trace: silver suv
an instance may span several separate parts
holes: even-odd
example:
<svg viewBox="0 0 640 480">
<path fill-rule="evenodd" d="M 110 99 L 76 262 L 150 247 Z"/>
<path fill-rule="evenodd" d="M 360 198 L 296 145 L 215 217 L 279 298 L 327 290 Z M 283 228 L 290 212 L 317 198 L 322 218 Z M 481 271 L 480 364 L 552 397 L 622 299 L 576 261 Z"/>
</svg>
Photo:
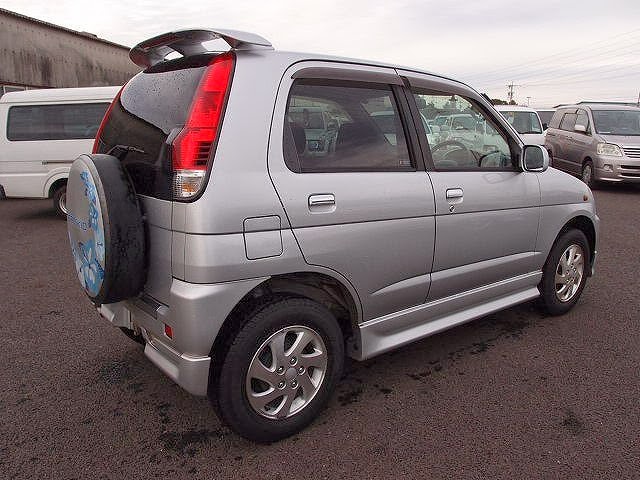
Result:
<svg viewBox="0 0 640 480">
<path fill-rule="evenodd" d="M 547 151 L 540 146 L 524 146 L 514 130 L 479 93 L 458 81 L 416 70 L 349 59 L 274 51 L 268 41 L 254 34 L 223 30 L 176 31 L 145 41 L 132 49 L 131 58 L 144 69 L 124 86 L 105 115 L 92 154 L 80 156 L 73 165 L 68 182 L 69 236 L 80 283 L 103 317 L 143 344 L 146 356 L 170 378 L 194 395 L 209 395 L 220 417 L 241 435 L 264 443 L 288 436 L 309 424 L 328 400 L 341 375 L 345 354 L 360 361 L 509 306 L 538 298 L 550 314 L 563 314 L 576 304 L 595 262 L 598 221 L 591 191 L 577 179 L 548 167 Z M 492 127 L 489 146 L 427 136 L 418 104 L 446 105 L 451 114 L 470 115 Z M 232 48 L 222 53 L 208 52 L 203 43 L 222 37 Z M 303 112 L 323 114 L 323 137 Z M 164 58 L 175 51 L 181 58 Z"/>
<path fill-rule="evenodd" d="M 545 145 L 552 159 L 553 166 L 560 169 L 581 177 L 584 182 L 592 187 L 598 182 L 640 182 L 640 108 L 609 104 L 581 104 L 559 108 L 555 113 L 546 132 Z"/>
</svg>

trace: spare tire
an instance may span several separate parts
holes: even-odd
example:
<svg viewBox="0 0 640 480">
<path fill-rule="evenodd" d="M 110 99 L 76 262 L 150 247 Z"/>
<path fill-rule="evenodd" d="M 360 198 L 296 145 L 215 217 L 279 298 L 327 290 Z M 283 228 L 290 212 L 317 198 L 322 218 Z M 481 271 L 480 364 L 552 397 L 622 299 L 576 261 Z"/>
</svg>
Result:
<svg viewBox="0 0 640 480">
<path fill-rule="evenodd" d="M 69 239 L 78 277 L 86 293 L 95 305 L 114 303 L 135 296 L 142 290 L 146 278 L 145 263 L 145 232 L 140 205 L 130 179 L 118 159 L 109 154 L 82 155 L 75 160 L 71 168 L 67 184 L 67 220 Z"/>
</svg>

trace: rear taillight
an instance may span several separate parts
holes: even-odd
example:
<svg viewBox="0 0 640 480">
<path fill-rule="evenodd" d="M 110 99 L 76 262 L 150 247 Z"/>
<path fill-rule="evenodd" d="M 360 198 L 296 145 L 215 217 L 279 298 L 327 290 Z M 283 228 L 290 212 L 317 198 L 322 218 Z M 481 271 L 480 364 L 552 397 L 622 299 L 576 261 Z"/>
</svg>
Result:
<svg viewBox="0 0 640 480">
<path fill-rule="evenodd" d="M 92 150 L 92 154 L 98 153 L 99 145 L 103 130 L 107 122 L 111 112 L 114 106 L 119 100 L 122 92 L 126 85 L 126 83 L 118 92 L 113 100 L 107 109 L 98 129 L 94 142 Z"/>
<path fill-rule="evenodd" d="M 232 52 L 227 52 L 216 57 L 208 67 L 203 76 L 196 91 L 185 126 L 172 143 L 172 162 L 174 177 L 174 198 L 179 199 L 187 199 L 198 194 L 204 183 L 210 158 L 217 139 L 234 68 L 235 56 Z"/>
</svg>

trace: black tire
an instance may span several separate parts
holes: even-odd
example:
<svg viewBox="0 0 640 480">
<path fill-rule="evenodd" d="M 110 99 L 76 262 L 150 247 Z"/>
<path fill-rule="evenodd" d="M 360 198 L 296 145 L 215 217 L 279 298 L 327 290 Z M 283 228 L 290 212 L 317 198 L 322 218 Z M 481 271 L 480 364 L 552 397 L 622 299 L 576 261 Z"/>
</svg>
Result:
<svg viewBox="0 0 640 480">
<path fill-rule="evenodd" d="M 56 189 L 52 195 L 53 205 L 56 214 L 62 218 L 66 219 L 67 215 L 66 200 L 66 194 L 67 188 L 66 183 Z"/>
<path fill-rule="evenodd" d="M 598 186 L 594 176 L 595 173 L 593 163 L 591 160 L 588 160 L 583 163 L 581 174 L 581 178 L 584 183 L 592 189 L 594 189 Z"/>
<path fill-rule="evenodd" d="M 78 275 L 85 292 L 95 305 L 114 303 L 135 296 L 142 290 L 146 277 L 146 256 L 145 233 L 141 209 L 130 179 L 117 158 L 109 155 L 96 154 L 79 156 L 72 165 L 67 183 L 67 222 L 71 246 Z"/>
<path fill-rule="evenodd" d="M 543 271 L 543 276 L 539 288 L 541 292 L 541 305 L 546 312 L 552 315 L 563 315 L 573 308 L 579 299 L 585 286 L 591 268 L 590 257 L 590 250 L 588 240 L 582 231 L 575 229 L 571 229 L 562 234 L 555 242 L 544 266 Z M 559 267 L 560 258 L 571 245 L 578 245 L 582 250 L 583 254 L 584 270 L 577 289 L 570 299 L 563 301 L 560 300 L 556 291 L 556 273 Z"/>
<path fill-rule="evenodd" d="M 218 371 L 212 368 L 209 385 L 209 396 L 220 418 L 240 435 L 255 442 L 266 443 L 277 441 L 298 432 L 312 422 L 327 403 L 335 386 L 341 377 L 344 361 L 344 340 L 340 329 L 333 315 L 323 306 L 313 301 L 302 298 L 284 298 L 263 305 L 249 314 L 245 324 L 232 342 Z M 327 365 L 323 379 L 316 393 L 308 403 L 296 413 L 289 417 L 277 419 L 267 418 L 258 413 L 249 403 L 246 385 L 247 373 L 254 357 L 265 341 L 284 329 L 293 326 L 308 327 L 317 333 L 323 340 L 327 355 Z"/>
</svg>

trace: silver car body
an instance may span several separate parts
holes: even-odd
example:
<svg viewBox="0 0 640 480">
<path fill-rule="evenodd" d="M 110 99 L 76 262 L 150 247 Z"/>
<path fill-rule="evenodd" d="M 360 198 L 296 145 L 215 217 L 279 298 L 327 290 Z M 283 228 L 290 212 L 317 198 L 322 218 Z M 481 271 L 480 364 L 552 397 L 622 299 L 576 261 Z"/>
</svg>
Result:
<svg viewBox="0 0 640 480">
<path fill-rule="evenodd" d="M 100 307 L 100 312 L 115 325 L 141 329 L 147 341 L 144 353 L 163 371 L 186 390 L 203 396 L 207 390 L 212 347 L 233 317 L 232 311 L 245 297 L 266 285 L 275 290 L 285 283 L 287 291 L 303 290 L 314 296 L 313 281 L 331 280 L 344 292 L 351 310 L 352 335 L 348 340 L 349 355 L 362 360 L 489 313 L 538 297 L 543 265 L 558 234 L 567 224 L 590 224 L 593 260 L 598 221 L 591 191 L 576 179 L 552 168 L 540 173 L 517 171 L 436 171 L 427 167 L 403 172 L 294 173 L 286 166 L 282 148 L 287 97 L 297 76 L 304 74 L 397 85 L 407 84 L 471 98 L 486 111 L 518 149 L 523 143 L 514 130 L 479 93 L 458 81 L 416 70 L 364 61 L 264 49 L 238 50 L 232 86 L 223 123 L 208 184 L 199 199 L 188 204 L 142 197 L 150 241 L 149 270 L 144 296 Z M 164 325 L 172 326 L 173 339 L 164 334 Z M 452 189 L 461 194 L 448 199 Z"/>
<path fill-rule="evenodd" d="M 603 104 L 580 104 L 560 108 L 556 111 L 546 132 L 545 147 L 549 150 L 553 160 L 553 165 L 562 170 L 579 176 L 586 162 L 591 161 L 594 168 L 593 172 L 595 180 L 606 182 L 640 182 L 640 125 L 634 124 L 636 135 L 616 135 L 597 130 L 594 120 L 594 112 L 610 111 L 615 112 L 640 112 L 640 108 L 627 106 Z M 598 143 L 618 146 L 619 155 L 602 154 L 598 152 Z M 574 119 L 571 127 L 563 128 L 563 121 L 565 125 L 570 124 L 569 115 Z M 575 130 L 577 125 L 584 127 L 584 131 Z"/>
</svg>

